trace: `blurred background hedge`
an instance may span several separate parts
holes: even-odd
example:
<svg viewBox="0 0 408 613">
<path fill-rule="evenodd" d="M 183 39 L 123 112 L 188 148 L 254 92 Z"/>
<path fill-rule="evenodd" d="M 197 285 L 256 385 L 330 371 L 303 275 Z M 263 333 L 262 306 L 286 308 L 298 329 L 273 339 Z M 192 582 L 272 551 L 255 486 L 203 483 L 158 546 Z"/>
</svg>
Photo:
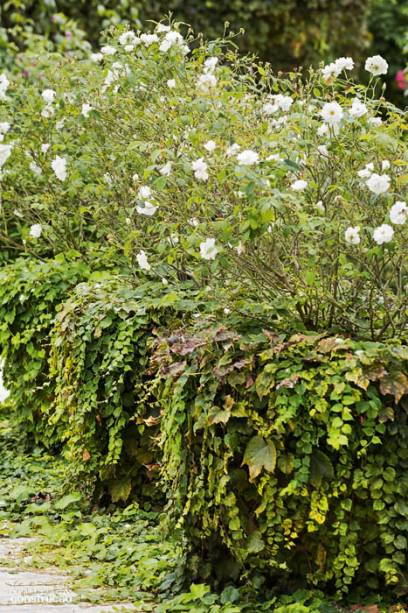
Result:
<svg viewBox="0 0 408 613">
<path fill-rule="evenodd" d="M 218 37 L 224 33 L 225 23 L 233 33 L 245 28 L 245 35 L 237 37 L 236 42 L 243 51 L 250 51 L 271 62 L 274 70 L 288 70 L 296 66 L 313 64 L 345 55 L 352 55 L 358 64 L 362 55 L 380 53 L 386 57 L 391 66 L 389 89 L 392 95 L 402 94 L 395 81 L 397 73 L 406 66 L 408 42 L 408 3 L 404 0 L 254 0 L 249 1 L 237 0 L 168 0 L 64 0 L 6 0 L 0 8 L 0 66 L 9 56 L 10 42 L 20 48 L 35 35 L 46 35 L 48 46 L 50 38 L 62 48 L 83 48 L 85 39 L 96 45 L 101 30 L 127 20 L 137 27 L 149 20 L 160 20 L 165 14 L 172 13 L 174 18 L 191 24 L 196 32 L 204 32 L 207 38 Z M 8 28 L 8 42 L 6 38 L 6 28 Z"/>
</svg>

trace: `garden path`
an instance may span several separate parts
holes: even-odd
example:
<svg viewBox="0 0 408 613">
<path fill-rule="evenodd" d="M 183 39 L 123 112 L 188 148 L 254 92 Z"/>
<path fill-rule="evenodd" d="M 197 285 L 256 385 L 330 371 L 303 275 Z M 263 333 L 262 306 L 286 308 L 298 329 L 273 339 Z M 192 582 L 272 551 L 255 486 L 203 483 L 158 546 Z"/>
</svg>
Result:
<svg viewBox="0 0 408 613">
<path fill-rule="evenodd" d="M 0 540 L 0 613 L 109 613 L 127 611 L 136 611 L 131 605 L 120 604 L 114 605 L 92 605 L 84 603 L 73 603 L 76 595 L 70 588 L 68 575 L 57 573 L 52 569 L 47 572 L 9 569 L 10 559 L 15 562 L 17 567 L 21 555 L 21 551 L 30 539 L 17 539 L 5 538 Z M 7 569 L 4 564 L 7 559 Z"/>
</svg>

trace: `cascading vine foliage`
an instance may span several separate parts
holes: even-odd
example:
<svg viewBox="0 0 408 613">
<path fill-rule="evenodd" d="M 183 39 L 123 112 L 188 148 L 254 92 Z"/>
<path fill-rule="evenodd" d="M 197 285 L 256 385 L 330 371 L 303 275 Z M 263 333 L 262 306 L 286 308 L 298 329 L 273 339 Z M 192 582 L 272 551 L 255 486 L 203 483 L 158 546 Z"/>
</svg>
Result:
<svg viewBox="0 0 408 613">
<path fill-rule="evenodd" d="M 49 335 L 57 309 L 75 286 L 89 277 L 91 273 L 89 267 L 81 261 L 70 261 L 61 257 L 52 261 L 44 262 L 21 258 L 10 265 L 0 267 L 0 355 L 4 358 L 5 364 L 4 377 L 5 385 L 10 391 L 15 410 L 14 414 L 17 421 L 23 427 L 27 434 L 31 433 L 45 444 L 53 439 L 52 432 L 46 428 L 44 416 L 54 395 L 54 388 L 48 374 Z"/>
<path fill-rule="evenodd" d="M 154 361 L 159 364 L 158 385 L 162 387 L 162 423 L 163 469 L 171 507 L 197 549 L 204 550 L 214 565 L 223 543 L 244 574 L 262 572 L 282 588 L 299 585 L 334 586 L 339 593 L 347 591 L 351 585 L 373 590 L 396 585 L 404 594 L 408 587 L 405 556 L 408 528 L 408 456 L 407 347 L 355 342 L 345 338 L 297 334 L 288 339 L 273 332 L 245 333 L 219 326 L 206 328 L 202 325 L 158 341 Z"/>
<path fill-rule="evenodd" d="M 49 404 L 47 414 L 50 425 L 57 430 L 59 440 L 65 443 L 67 454 L 77 478 L 95 478 L 104 484 L 114 500 L 128 500 L 132 492 L 141 497 L 148 495 L 148 483 L 158 472 L 159 449 L 155 441 L 159 434 L 160 406 L 150 390 L 149 347 L 160 327 L 176 327 L 189 322 L 192 312 L 198 305 L 191 290 L 166 291 L 158 284 L 142 284 L 137 288 L 127 285 L 126 280 L 113 279 L 100 283 L 80 283 L 60 310 L 51 333 L 50 377 L 55 383 L 54 397 Z"/>
</svg>

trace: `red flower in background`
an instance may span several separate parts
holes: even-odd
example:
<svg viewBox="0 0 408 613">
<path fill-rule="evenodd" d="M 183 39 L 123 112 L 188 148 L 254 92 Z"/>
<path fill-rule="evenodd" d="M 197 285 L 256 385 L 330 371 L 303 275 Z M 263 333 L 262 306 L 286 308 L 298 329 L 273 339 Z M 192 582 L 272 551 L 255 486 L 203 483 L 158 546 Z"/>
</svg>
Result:
<svg viewBox="0 0 408 613">
<path fill-rule="evenodd" d="M 398 70 L 398 71 L 395 78 L 397 87 L 400 90 L 404 90 L 408 88 L 408 83 L 406 75 L 404 70 L 400 69 L 402 70 Z"/>
</svg>

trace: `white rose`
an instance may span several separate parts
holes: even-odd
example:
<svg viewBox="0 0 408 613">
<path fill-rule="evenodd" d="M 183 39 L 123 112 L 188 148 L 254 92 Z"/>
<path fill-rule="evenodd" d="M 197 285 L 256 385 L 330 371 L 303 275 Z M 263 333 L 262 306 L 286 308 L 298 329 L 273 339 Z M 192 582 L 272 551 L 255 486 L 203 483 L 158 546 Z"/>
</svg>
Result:
<svg viewBox="0 0 408 613">
<path fill-rule="evenodd" d="M 41 224 L 33 224 L 30 228 L 29 235 L 33 238 L 38 238 L 40 237 L 42 232 L 42 228 Z"/>
<path fill-rule="evenodd" d="M 57 155 L 51 163 L 51 166 L 57 178 L 61 181 L 65 181 L 67 177 L 67 169 L 66 171 L 67 162 L 65 158 L 58 156 Z"/>
<path fill-rule="evenodd" d="M 152 191 L 150 187 L 146 185 L 139 187 L 138 193 L 137 195 L 139 199 L 143 200 L 147 199 L 152 195 Z"/>
<path fill-rule="evenodd" d="M 345 241 L 350 244 L 356 245 L 360 243 L 361 238 L 360 240 L 359 231 L 360 230 L 359 226 L 355 226 L 357 227 L 348 227 L 345 231 Z"/>
<path fill-rule="evenodd" d="M 332 102 L 330 103 L 326 103 L 323 107 L 321 112 L 321 116 L 323 120 L 326 124 L 334 126 L 339 124 L 343 116 L 343 110 L 341 106 L 336 102 Z"/>
<path fill-rule="evenodd" d="M 307 188 L 308 184 L 308 182 L 304 180 L 297 180 L 293 182 L 290 187 L 293 191 L 302 191 Z"/>
<path fill-rule="evenodd" d="M 354 62 L 352 58 L 350 57 L 341 57 L 337 59 L 336 58 L 335 64 L 337 69 L 339 73 L 343 71 L 344 70 L 352 70 L 354 67 Z"/>
<path fill-rule="evenodd" d="M 202 92 L 204 93 L 208 93 L 211 89 L 216 87 L 217 83 L 217 79 L 214 74 L 209 73 L 205 73 L 201 75 L 200 76 L 197 81 L 197 89 Z"/>
<path fill-rule="evenodd" d="M 147 216 L 153 216 L 158 208 L 158 207 L 154 205 L 150 202 L 145 200 L 143 208 L 142 206 L 137 206 L 136 209 L 139 214 Z"/>
<path fill-rule="evenodd" d="M 0 100 L 5 100 L 6 98 L 6 92 L 10 83 L 5 73 L 1 73 L 3 74 L 0 74 Z"/>
<path fill-rule="evenodd" d="M 161 167 L 159 171 L 162 176 L 168 176 L 171 174 L 172 168 L 172 163 L 173 162 L 169 161 L 162 167 Z"/>
<path fill-rule="evenodd" d="M 101 53 L 104 55 L 112 55 L 116 54 L 116 48 L 112 46 L 108 45 L 101 47 Z"/>
<path fill-rule="evenodd" d="M 0 144 L 0 170 L 8 159 L 11 154 L 12 149 L 13 145 L 11 144 Z"/>
<path fill-rule="evenodd" d="M 408 212 L 408 208 L 405 202 L 401 201 L 398 201 L 391 207 L 389 215 L 391 222 L 396 225 L 400 225 L 404 224 L 407 218 Z"/>
<path fill-rule="evenodd" d="M 365 69 L 373 75 L 376 76 L 383 75 L 387 74 L 388 68 L 388 64 L 386 60 L 379 55 L 368 57 L 365 63 Z"/>
<path fill-rule="evenodd" d="M 93 107 L 87 103 L 84 103 L 81 108 L 81 112 L 82 114 L 85 118 L 88 117 L 89 114 Z"/>
<path fill-rule="evenodd" d="M 387 192 L 390 186 L 390 178 L 387 174 L 380 175 L 376 173 L 372 173 L 368 180 L 366 182 L 367 187 L 374 193 L 378 195 Z"/>
<path fill-rule="evenodd" d="M 129 45 L 134 48 L 134 46 L 140 42 L 140 40 L 133 31 L 129 30 L 121 34 L 118 39 L 120 44 L 125 47 L 129 46 Z"/>
<path fill-rule="evenodd" d="M 361 170 L 357 172 L 357 175 L 361 178 L 366 178 L 368 179 L 373 173 L 374 168 L 374 164 L 373 163 L 369 163 Z"/>
<path fill-rule="evenodd" d="M 140 36 L 140 38 L 141 42 L 147 47 L 156 42 L 159 40 L 157 35 L 155 34 L 147 34 L 145 33 Z"/>
<path fill-rule="evenodd" d="M 147 257 L 144 251 L 142 249 L 136 256 L 136 257 L 139 267 L 143 270 L 147 271 L 151 270 L 151 266 L 148 261 Z"/>
<path fill-rule="evenodd" d="M 236 143 L 231 144 L 226 150 L 226 156 L 229 157 L 233 156 L 234 155 L 239 152 L 240 148 L 240 145 Z"/>
<path fill-rule="evenodd" d="M 43 99 L 47 104 L 51 104 L 54 100 L 56 96 L 56 92 L 54 90 L 50 89 L 45 89 L 41 94 Z"/>
<path fill-rule="evenodd" d="M 393 238 L 394 234 L 394 230 L 390 225 L 386 224 L 382 224 L 382 225 L 378 227 L 374 230 L 373 237 L 374 241 L 379 245 L 390 242 Z"/>
<path fill-rule="evenodd" d="M 351 116 L 358 118 L 359 118 L 365 115 L 368 111 L 368 110 L 365 104 L 361 102 L 358 98 L 355 98 L 349 111 Z"/>
<path fill-rule="evenodd" d="M 217 246 L 216 248 L 215 243 L 215 239 L 213 238 L 207 238 L 204 242 L 200 243 L 200 254 L 203 259 L 208 260 L 214 260 L 218 252 Z"/>
<path fill-rule="evenodd" d="M 326 82 L 331 80 L 334 77 L 338 76 L 340 71 L 334 62 L 333 62 L 323 67 L 322 72 L 323 78 Z"/>
<path fill-rule="evenodd" d="M 259 161 L 259 154 L 256 152 L 252 150 L 245 150 L 243 151 L 237 155 L 237 160 L 240 165 L 253 165 L 258 163 Z"/>
<path fill-rule="evenodd" d="M 217 145 L 213 140 L 209 140 L 204 144 L 204 148 L 210 153 L 211 153 L 216 149 Z"/>
<path fill-rule="evenodd" d="M 204 71 L 207 72 L 213 72 L 215 69 L 218 63 L 218 57 L 214 57 L 207 58 L 204 63 Z"/>
<path fill-rule="evenodd" d="M 195 177 L 199 180 L 204 181 L 208 180 L 209 176 L 207 171 L 208 167 L 206 162 L 201 158 L 198 159 L 192 162 L 192 168 L 194 172 Z"/>
</svg>

